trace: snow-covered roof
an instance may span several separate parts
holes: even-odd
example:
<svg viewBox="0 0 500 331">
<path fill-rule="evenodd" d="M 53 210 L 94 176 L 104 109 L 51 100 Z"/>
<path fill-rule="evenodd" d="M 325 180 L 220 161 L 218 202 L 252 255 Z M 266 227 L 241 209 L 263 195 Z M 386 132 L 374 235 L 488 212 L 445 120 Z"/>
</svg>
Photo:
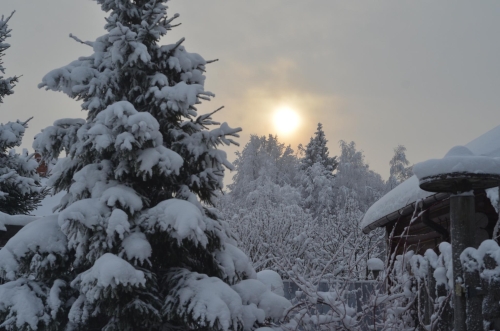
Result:
<svg viewBox="0 0 500 331">
<path fill-rule="evenodd" d="M 0 213 L 0 231 L 6 231 L 6 225 L 19 226 L 24 226 L 33 221 L 39 218 L 40 217 L 28 215 L 11 215 L 1 212 Z"/>
<path fill-rule="evenodd" d="M 55 195 L 49 195 L 44 198 L 41 202 L 40 206 L 36 209 L 31 212 L 31 215 L 9 215 L 0 211 L 0 231 L 5 231 L 7 226 L 25 226 L 30 223 L 42 217 L 54 214 L 51 210 L 59 204 L 61 199 L 65 194 L 67 192 L 60 192 Z M 43 178 L 42 181 L 42 185 L 45 185 L 47 179 Z"/>
<path fill-rule="evenodd" d="M 420 199 L 424 199 L 436 194 L 435 193 L 424 191 L 419 188 L 419 181 L 415 175 L 408 179 L 393 189 L 371 206 L 365 214 L 360 225 L 363 230 L 367 229 L 369 226 L 385 216 L 401 209 Z M 465 145 L 474 155 L 481 156 L 500 157 L 500 125 L 499 125 Z"/>
<path fill-rule="evenodd" d="M 61 199 L 66 193 L 65 190 L 54 195 L 47 195 L 41 202 L 40 206 L 38 206 L 38 208 L 31 212 L 31 214 L 39 217 L 48 216 L 53 214 L 53 209 L 60 203 Z M 42 182 L 43 184 L 43 179 Z"/>
<path fill-rule="evenodd" d="M 420 199 L 423 199 L 434 194 L 434 193 L 421 190 L 419 187 L 419 181 L 416 176 L 413 176 L 408 179 L 393 189 L 376 202 L 368 209 L 363 218 L 360 226 L 363 229 L 379 219 L 412 203 Z"/>
<path fill-rule="evenodd" d="M 476 155 L 465 146 L 455 146 L 441 159 L 431 159 L 414 165 L 413 170 L 414 174 L 419 178 L 421 185 L 428 177 L 435 178 L 435 176 L 454 173 L 489 174 L 500 175 L 500 158 L 485 156 L 480 156 Z"/>
</svg>

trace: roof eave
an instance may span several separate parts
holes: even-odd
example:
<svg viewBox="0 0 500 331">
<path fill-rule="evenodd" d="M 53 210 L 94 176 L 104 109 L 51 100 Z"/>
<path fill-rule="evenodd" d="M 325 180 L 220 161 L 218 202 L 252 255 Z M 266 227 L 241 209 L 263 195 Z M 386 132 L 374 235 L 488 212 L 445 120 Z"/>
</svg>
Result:
<svg viewBox="0 0 500 331">
<path fill-rule="evenodd" d="M 418 200 L 411 203 L 402 208 L 391 213 L 373 222 L 366 226 L 362 229 L 363 233 L 367 234 L 376 228 L 385 226 L 389 223 L 397 220 L 402 217 L 406 217 L 414 212 L 417 203 L 422 203 L 422 208 L 426 208 L 431 205 L 437 202 L 444 200 L 450 196 L 450 193 L 437 193 L 426 198 L 422 200 Z"/>
</svg>

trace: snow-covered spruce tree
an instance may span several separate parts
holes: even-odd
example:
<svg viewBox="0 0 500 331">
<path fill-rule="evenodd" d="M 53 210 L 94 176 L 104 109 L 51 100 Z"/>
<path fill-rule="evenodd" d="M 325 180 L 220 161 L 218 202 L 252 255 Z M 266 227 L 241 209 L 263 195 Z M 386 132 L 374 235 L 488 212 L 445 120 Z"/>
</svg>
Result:
<svg viewBox="0 0 500 331">
<path fill-rule="evenodd" d="M 270 292 L 264 284 L 255 279 L 255 272 L 224 223 L 218 219 L 217 211 L 210 207 L 215 191 L 221 189 L 225 166 L 232 167 L 217 145 L 235 143 L 229 138 L 241 131 L 213 121 L 210 114 L 198 116 L 195 104 L 214 95 L 204 90 L 205 60 L 199 55 L 186 52 L 181 41 L 171 45 L 158 45 L 159 39 L 166 34 L 177 15 L 167 19 L 166 0 L 96 0 L 107 13 L 106 34 L 87 44 L 93 49 L 92 53 L 46 75 L 40 87 L 60 91 L 78 100 L 83 100 L 82 109 L 88 111 L 87 119 L 60 119 L 37 136 L 33 145 L 47 160 L 57 158 L 63 151 L 67 155 L 54 166 L 49 184 L 59 191 L 68 192 L 61 201 L 59 214 L 40 219 L 23 228 L 0 252 L 0 271 L 8 282 L 0 286 L 0 325 L 8 330 L 175 330 L 181 329 L 228 330 L 249 330 L 271 319 L 280 318 L 290 302 Z"/>
<path fill-rule="evenodd" d="M 411 163 L 406 159 L 406 147 L 402 145 L 398 145 L 394 150 L 394 154 L 393 158 L 389 161 L 390 167 L 390 176 L 387 182 L 388 190 L 392 189 L 413 175 L 412 166 L 407 166 Z"/>
<path fill-rule="evenodd" d="M 45 193 L 40 184 L 40 179 L 36 172 L 37 162 L 24 150 L 22 154 L 17 154 L 13 148 L 20 146 L 29 120 L 24 122 L 18 120 L 15 122 L 9 122 L 5 124 L 0 124 L 0 212 L 6 213 L 11 215 L 20 214 L 27 214 L 36 208 L 45 195 Z M 0 105 L 5 97 L 14 93 L 13 89 L 19 77 L 4 77 L 5 69 L 1 60 L 5 51 L 11 46 L 5 42 L 10 35 L 11 29 L 8 28 L 8 23 L 13 14 L 7 17 L 2 16 L 0 19 Z"/>
<path fill-rule="evenodd" d="M 305 147 L 299 146 L 299 148 L 304 152 L 304 157 L 300 161 L 302 170 L 304 170 L 309 167 L 310 167 L 316 163 L 320 163 L 325 169 L 327 171 L 331 173 L 337 168 L 338 162 L 336 156 L 332 157 L 329 156 L 329 151 L 326 145 L 328 141 L 325 136 L 322 124 L 318 122 L 317 130 L 314 135 L 315 136 L 310 138 L 310 142 Z"/>
<path fill-rule="evenodd" d="M 301 174 L 300 179 L 302 198 L 302 206 L 312 214 L 318 221 L 323 222 L 333 213 L 334 201 L 334 177 L 333 172 L 336 168 L 338 164 L 336 157 L 330 157 L 328 148 L 326 145 L 328 141 L 323 130 L 322 124 L 318 123 L 317 130 L 306 147 L 298 146 L 304 156 L 300 160 L 300 164 Z"/>
</svg>

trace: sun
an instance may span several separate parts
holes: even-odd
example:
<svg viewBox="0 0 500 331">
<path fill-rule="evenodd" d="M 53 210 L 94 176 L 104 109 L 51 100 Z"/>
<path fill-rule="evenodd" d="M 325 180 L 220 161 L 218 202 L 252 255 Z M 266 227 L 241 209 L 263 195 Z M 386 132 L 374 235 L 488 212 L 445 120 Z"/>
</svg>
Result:
<svg viewBox="0 0 500 331">
<path fill-rule="evenodd" d="M 289 107 L 281 107 L 276 110 L 273 118 L 275 127 L 278 131 L 280 133 L 284 134 L 288 134 L 294 132 L 298 127 L 300 123 L 300 118 L 296 111 L 295 111 Z"/>
</svg>

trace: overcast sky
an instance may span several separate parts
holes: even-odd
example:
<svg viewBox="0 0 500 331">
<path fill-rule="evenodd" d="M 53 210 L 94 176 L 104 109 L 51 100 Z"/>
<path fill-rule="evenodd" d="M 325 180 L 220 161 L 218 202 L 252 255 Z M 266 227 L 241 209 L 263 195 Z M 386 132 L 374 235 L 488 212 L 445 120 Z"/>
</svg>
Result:
<svg viewBox="0 0 500 331">
<path fill-rule="evenodd" d="M 170 44 L 186 36 L 185 46 L 188 51 L 198 53 L 206 59 L 220 59 L 208 67 L 206 89 L 215 93 L 216 97 L 200 109 L 207 111 L 226 106 L 216 119 L 244 129 L 240 143 L 244 146 L 250 134 L 262 135 L 275 132 L 271 115 L 283 103 L 296 109 L 302 119 L 301 127 L 293 134 L 279 137 L 295 149 L 298 143 L 307 143 L 318 122 L 323 123 L 332 155 L 338 154 L 338 140 L 352 140 L 364 151 L 371 168 L 387 178 L 389 169 L 388 162 L 397 144 L 406 145 L 411 163 L 434 157 L 442 157 L 450 147 L 466 143 L 499 124 L 500 86 L 500 46 L 498 34 L 500 30 L 500 2 L 496 0 L 472 1 L 412 1 L 256 0 L 250 1 L 206 0 L 174 0 L 169 3 L 170 14 L 179 13 L 181 25 L 170 32 L 161 43 Z M 12 45 L 4 59 L 8 75 L 23 75 L 13 95 L 6 98 L 0 109 L 0 123 L 34 116 L 25 139 L 25 145 L 30 146 L 34 135 L 57 119 L 63 117 L 85 117 L 77 102 L 60 93 L 38 90 L 37 85 L 45 73 L 91 52 L 89 47 L 75 42 L 67 36 L 72 33 L 85 40 L 92 40 L 105 33 L 103 29 L 105 15 L 93 0 L 1 0 L 0 11 L 5 14 L 17 10 L 11 21 L 12 35 L 8 42 Z M 228 152 L 232 160 L 234 149 Z"/>
</svg>

